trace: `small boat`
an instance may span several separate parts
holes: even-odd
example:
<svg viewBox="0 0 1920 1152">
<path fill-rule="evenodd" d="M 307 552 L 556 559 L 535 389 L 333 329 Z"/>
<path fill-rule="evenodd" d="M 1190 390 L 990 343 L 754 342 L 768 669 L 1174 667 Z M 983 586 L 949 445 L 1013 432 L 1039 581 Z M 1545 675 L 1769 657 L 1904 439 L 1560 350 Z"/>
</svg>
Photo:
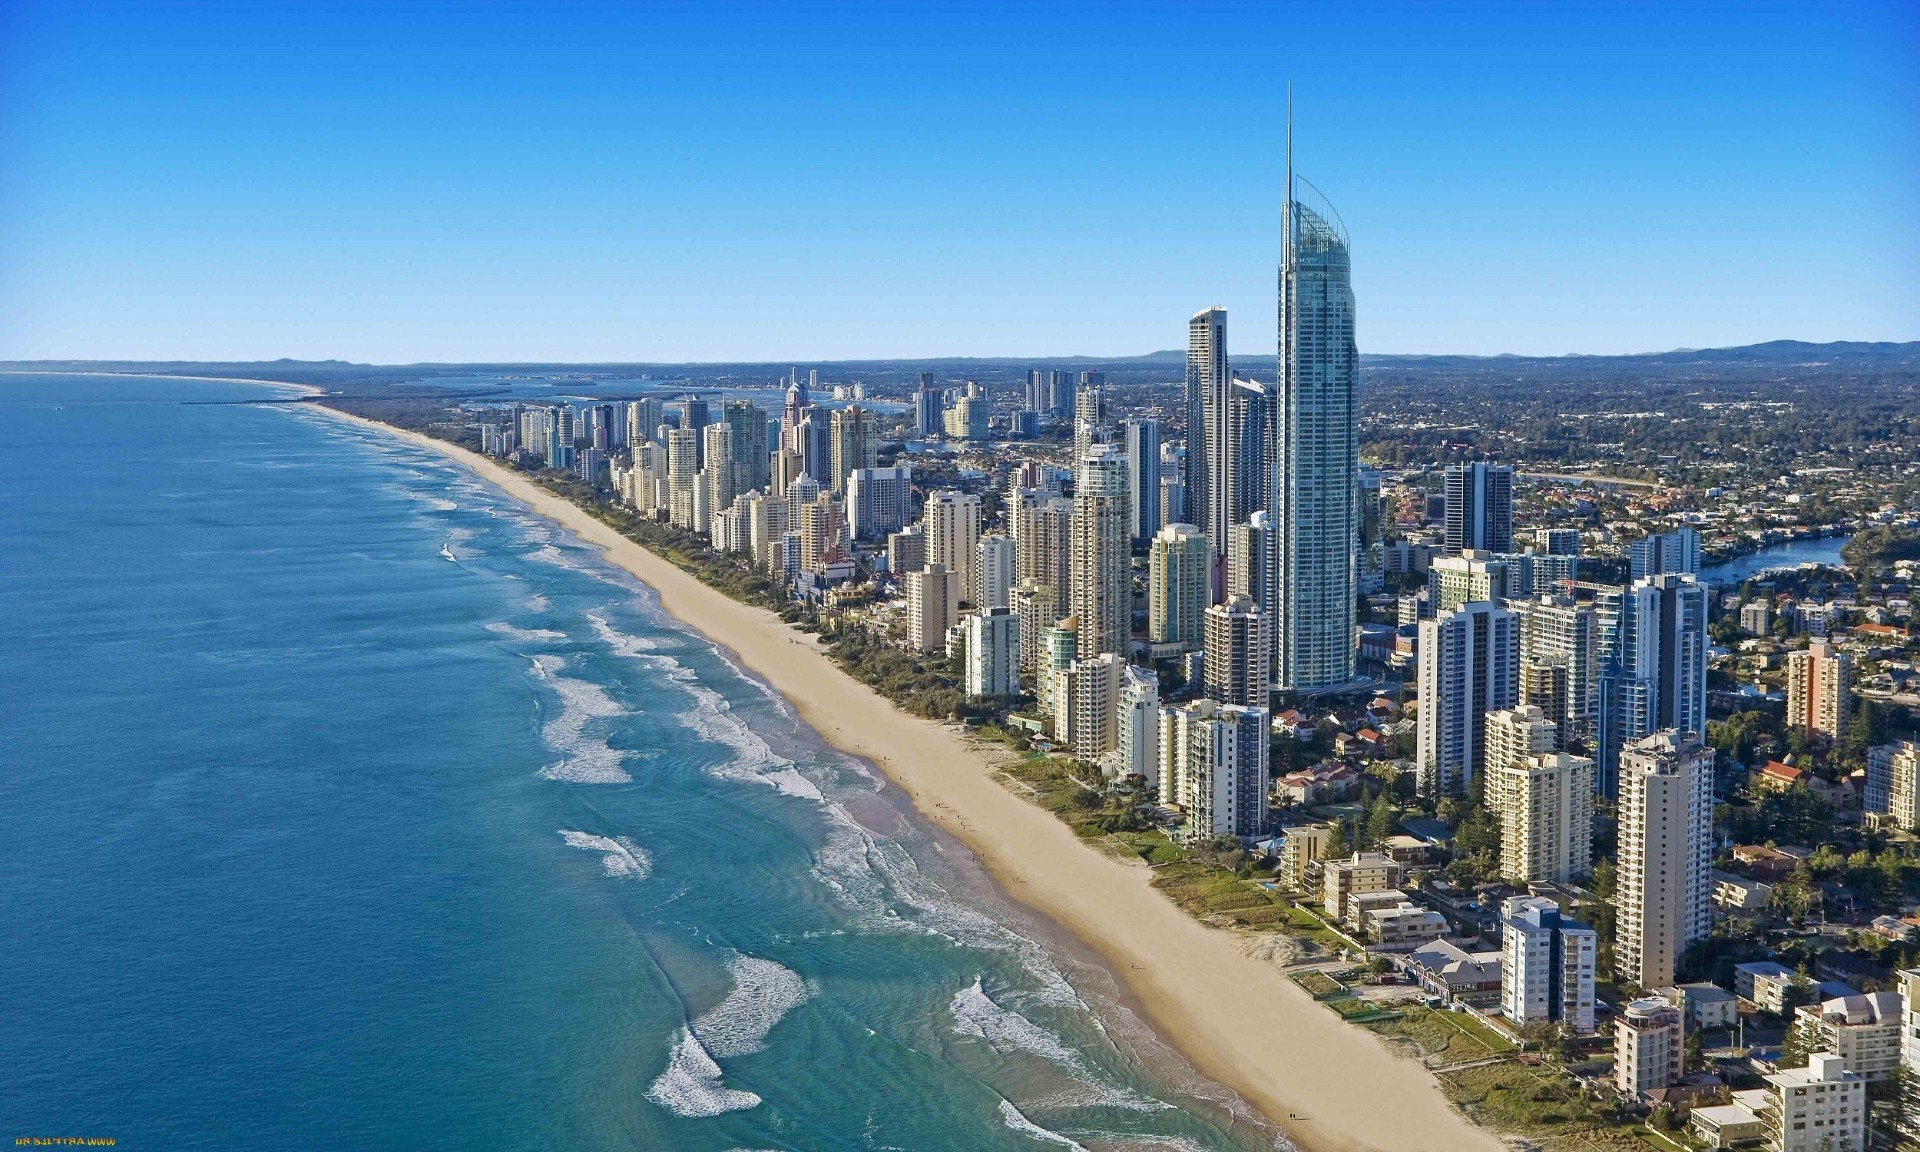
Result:
<svg viewBox="0 0 1920 1152">
<path fill-rule="evenodd" d="M 452 550 L 450 541 L 443 544 L 438 554 L 450 562 L 457 562 L 458 559 Z"/>
</svg>

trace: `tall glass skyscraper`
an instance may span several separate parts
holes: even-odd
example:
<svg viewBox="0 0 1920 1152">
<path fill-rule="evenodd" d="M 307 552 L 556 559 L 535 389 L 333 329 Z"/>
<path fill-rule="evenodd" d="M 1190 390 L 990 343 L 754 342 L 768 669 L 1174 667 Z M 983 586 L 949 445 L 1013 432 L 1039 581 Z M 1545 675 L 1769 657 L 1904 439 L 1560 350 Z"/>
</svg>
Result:
<svg viewBox="0 0 1920 1152">
<path fill-rule="evenodd" d="M 1278 401 L 1273 407 L 1276 462 L 1271 508 L 1276 529 L 1277 685 L 1286 690 L 1312 690 L 1339 685 L 1353 679 L 1358 477 L 1354 397 L 1358 358 L 1354 332 L 1355 312 L 1347 237 L 1335 211 L 1303 181 L 1311 202 L 1303 202 L 1296 192 L 1290 159 L 1279 297 Z"/>
<path fill-rule="evenodd" d="M 1185 481 L 1189 516 L 1207 533 L 1215 556 L 1224 556 L 1229 519 L 1215 514 L 1215 500 L 1222 495 L 1213 482 L 1213 471 L 1224 466 L 1224 445 L 1214 442 L 1225 437 L 1226 429 L 1218 414 L 1224 411 L 1231 383 L 1226 341 L 1227 312 L 1218 307 L 1199 311 L 1190 319 L 1185 394 Z"/>
</svg>

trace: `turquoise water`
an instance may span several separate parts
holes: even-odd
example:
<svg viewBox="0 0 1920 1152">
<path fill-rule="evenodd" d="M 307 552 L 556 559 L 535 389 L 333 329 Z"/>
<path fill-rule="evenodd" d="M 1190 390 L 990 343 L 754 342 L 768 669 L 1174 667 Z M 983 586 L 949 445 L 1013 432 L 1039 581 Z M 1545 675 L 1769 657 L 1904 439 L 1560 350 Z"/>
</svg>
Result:
<svg viewBox="0 0 1920 1152">
<path fill-rule="evenodd" d="M 250 404 L 261 388 L 206 382 L 0 375 L 0 594 L 5 600 L 0 715 L 0 1136 L 115 1136 L 121 1148 L 855 1149 L 1268 1148 L 1276 1136 L 1158 1045 L 1114 999 L 1109 976 L 995 894 L 968 855 L 921 824 L 868 768 L 825 749 L 780 700 L 660 613 L 650 593 L 565 535 L 429 453 L 293 406 Z"/>
</svg>

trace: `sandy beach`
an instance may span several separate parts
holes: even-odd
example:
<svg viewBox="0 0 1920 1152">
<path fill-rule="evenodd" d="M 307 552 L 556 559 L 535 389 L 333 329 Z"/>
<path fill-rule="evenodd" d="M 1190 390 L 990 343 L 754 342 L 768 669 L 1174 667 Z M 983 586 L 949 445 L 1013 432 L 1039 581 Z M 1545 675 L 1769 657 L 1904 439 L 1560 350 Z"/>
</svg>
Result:
<svg viewBox="0 0 1920 1152">
<path fill-rule="evenodd" d="M 514 498 L 605 550 L 607 558 L 656 590 L 666 611 L 723 647 L 791 702 L 803 718 L 837 749 L 869 760 L 910 795 L 917 810 L 970 848 L 1008 895 L 1051 919 L 1102 957 L 1157 1033 L 1203 1074 L 1235 1090 L 1308 1152 L 1490 1152 L 1505 1145 L 1452 1110 L 1429 1073 L 1415 1061 L 1395 1055 L 1371 1033 L 1343 1023 L 1290 982 L 1275 964 L 1243 954 L 1243 938 L 1200 924 L 1151 887 L 1148 867 L 1107 857 L 1083 844 L 1054 815 L 1021 799 L 993 778 L 993 762 L 956 729 L 901 713 L 841 670 L 813 642 L 768 612 L 730 599 L 515 471 L 446 442 L 323 408 L 451 457 Z"/>
</svg>

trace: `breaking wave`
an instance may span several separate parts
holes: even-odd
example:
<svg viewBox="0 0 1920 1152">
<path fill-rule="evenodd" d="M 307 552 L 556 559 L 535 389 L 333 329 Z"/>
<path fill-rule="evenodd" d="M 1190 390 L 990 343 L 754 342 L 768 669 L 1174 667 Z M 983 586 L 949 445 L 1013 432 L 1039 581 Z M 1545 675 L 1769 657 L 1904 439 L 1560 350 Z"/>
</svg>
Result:
<svg viewBox="0 0 1920 1152">
<path fill-rule="evenodd" d="M 604 738 L 587 734 L 587 729 L 593 722 L 626 714 L 624 709 L 596 684 L 559 675 L 567 663 L 561 656 L 545 654 L 532 657 L 533 673 L 560 697 L 561 710 L 543 726 L 542 737 L 549 747 L 561 755 L 561 759 L 543 768 L 541 774 L 547 778 L 575 783 L 627 783 L 632 779 L 623 766 L 626 754 L 611 747 Z"/>
<path fill-rule="evenodd" d="M 558 833 L 569 847 L 603 853 L 605 873 L 610 876 L 644 879 L 651 873 L 651 861 L 646 853 L 626 837 L 605 837 L 574 830 L 560 829 Z"/>
</svg>

